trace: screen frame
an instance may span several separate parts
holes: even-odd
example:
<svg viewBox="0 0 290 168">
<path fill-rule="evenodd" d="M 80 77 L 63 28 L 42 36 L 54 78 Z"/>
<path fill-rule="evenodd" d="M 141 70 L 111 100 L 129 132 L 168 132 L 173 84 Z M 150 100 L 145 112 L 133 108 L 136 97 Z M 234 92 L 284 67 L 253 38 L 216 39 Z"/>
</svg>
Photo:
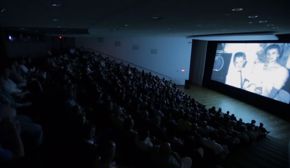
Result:
<svg viewBox="0 0 290 168">
<path fill-rule="evenodd" d="M 209 41 L 207 50 L 205 66 L 204 73 L 203 82 L 203 86 L 217 91 L 229 96 L 247 103 L 257 107 L 264 110 L 275 114 L 290 119 L 290 104 L 287 104 L 270 98 L 253 93 L 222 83 L 211 79 L 212 75 L 212 71 L 216 54 L 217 47 L 219 43 L 290 43 L 290 40 L 274 40 L 276 41 L 270 40 L 259 40 L 255 41 Z"/>
</svg>

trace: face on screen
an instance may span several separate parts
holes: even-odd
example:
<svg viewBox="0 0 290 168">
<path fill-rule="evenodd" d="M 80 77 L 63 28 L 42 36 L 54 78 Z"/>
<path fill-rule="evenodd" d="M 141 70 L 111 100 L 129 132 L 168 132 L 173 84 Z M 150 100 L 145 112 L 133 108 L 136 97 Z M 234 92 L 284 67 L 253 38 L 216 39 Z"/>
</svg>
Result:
<svg viewBox="0 0 290 168">
<path fill-rule="evenodd" d="M 220 43 L 223 47 L 218 47 L 216 54 L 216 56 L 224 61 L 223 68 L 218 71 L 213 69 L 211 79 L 221 83 L 266 97 L 285 103 L 290 104 L 290 81 L 289 76 L 290 68 L 289 70 L 290 50 L 290 43 Z"/>
<path fill-rule="evenodd" d="M 243 57 L 236 57 L 235 61 L 234 59 L 234 64 L 237 69 L 240 70 L 243 68 L 246 62 L 245 58 Z"/>
<path fill-rule="evenodd" d="M 276 62 L 276 61 L 279 57 L 280 56 L 279 52 L 277 48 L 273 48 L 266 51 L 266 59 L 268 63 L 271 63 Z"/>
</svg>

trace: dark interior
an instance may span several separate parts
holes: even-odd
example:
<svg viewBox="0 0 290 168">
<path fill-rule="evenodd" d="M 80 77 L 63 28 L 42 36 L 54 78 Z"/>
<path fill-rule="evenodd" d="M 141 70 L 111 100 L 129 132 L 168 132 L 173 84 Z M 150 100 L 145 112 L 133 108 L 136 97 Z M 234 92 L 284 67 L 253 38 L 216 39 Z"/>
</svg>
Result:
<svg viewBox="0 0 290 168">
<path fill-rule="evenodd" d="M 39 168 L 62 167 L 113 168 L 140 168 L 144 167 L 177 168 L 205 167 L 210 168 L 244 168 L 269 167 L 285 168 L 289 166 L 290 123 L 290 103 L 284 103 L 218 82 L 212 79 L 218 43 L 257 43 L 261 44 L 280 43 L 290 44 L 290 21 L 289 0 L 255 2 L 247 0 L 230 1 L 226 0 L 217 1 L 163 0 L 158 1 L 148 0 L 135 1 L 131 0 L 84 1 L 50 0 L 39 1 L 33 0 L 28 1 L 2 0 L 0 4 L 0 167 L 32 167 Z M 290 73 L 290 53 L 285 58 L 283 67 Z M 283 84 L 282 89 L 290 93 L 290 79 Z M 222 76 L 218 80 L 225 81 L 227 76 Z M 227 62 L 230 63 L 233 56 L 229 56 Z"/>
</svg>

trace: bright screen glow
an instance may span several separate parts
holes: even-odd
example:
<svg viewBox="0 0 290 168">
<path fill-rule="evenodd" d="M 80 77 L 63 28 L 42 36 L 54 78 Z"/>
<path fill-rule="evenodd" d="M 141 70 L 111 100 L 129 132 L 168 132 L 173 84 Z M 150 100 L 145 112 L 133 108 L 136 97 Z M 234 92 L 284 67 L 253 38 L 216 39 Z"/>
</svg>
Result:
<svg viewBox="0 0 290 168">
<path fill-rule="evenodd" d="M 290 59 L 290 43 L 219 43 L 217 47 L 216 54 L 211 79 L 228 85 L 254 93 L 285 103 L 290 104 Z"/>
</svg>

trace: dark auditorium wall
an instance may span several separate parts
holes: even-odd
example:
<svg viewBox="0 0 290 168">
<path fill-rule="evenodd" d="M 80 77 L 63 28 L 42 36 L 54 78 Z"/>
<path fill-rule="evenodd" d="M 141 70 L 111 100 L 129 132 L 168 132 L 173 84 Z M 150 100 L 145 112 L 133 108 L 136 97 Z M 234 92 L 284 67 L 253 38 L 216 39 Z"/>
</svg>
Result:
<svg viewBox="0 0 290 168">
<path fill-rule="evenodd" d="M 75 37 L 71 36 L 67 36 L 66 35 L 62 36 L 62 39 L 58 38 L 61 36 L 50 36 L 48 41 L 47 39 L 47 44 L 49 48 L 54 49 L 64 49 L 68 48 L 75 47 Z"/>
<path fill-rule="evenodd" d="M 48 48 L 47 44 L 44 42 L 19 42 L 15 41 L 17 42 L 7 42 L 7 56 L 11 58 L 20 57 L 31 57 L 43 55 L 47 52 Z"/>
<path fill-rule="evenodd" d="M 206 58 L 208 41 L 196 40 L 192 40 L 192 50 L 190 63 L 189 82 L 196 85 L 202 86 L 203 82 L 204 73 Z"/>
<path fill-rule="evenodd" d="M 164 35 L 156 36 L 152 35 L 144 36 L 140 36 L 128 37 L 95 37 L 89 36 L 76 38 L 76 45 L 80 47 L 85 47 L 97 50 L 102 52 L 108 54 L 133 63 L 159 73 L 166 75 L 178 85 L 184 85 L 185 80 L 187 80 L 189 75 L 189 69 L 191 53 L 191 39 L 187 39 L 186 37 L 174 36 L 168 36 Z"/>
<path fill-rule="evenodd" d="M 70 37 L 66 37 L 61 39 L 58 38 L 58 36 L 43 36 L 39 38 L 33 37 L 33 36 L 29 39 L 17 39 L 17 38 L 13 41 L 9 41 L 6 37 L 4 41 L 5 45 L 6 56 L 10 58 L 23 57 L 38 57 L 45 56 L 47 55 L 47 51 L 51 49 L 61 49 L 70 47 L 74 47 L 75 43 L 74 38 Z"/>
</svg>

